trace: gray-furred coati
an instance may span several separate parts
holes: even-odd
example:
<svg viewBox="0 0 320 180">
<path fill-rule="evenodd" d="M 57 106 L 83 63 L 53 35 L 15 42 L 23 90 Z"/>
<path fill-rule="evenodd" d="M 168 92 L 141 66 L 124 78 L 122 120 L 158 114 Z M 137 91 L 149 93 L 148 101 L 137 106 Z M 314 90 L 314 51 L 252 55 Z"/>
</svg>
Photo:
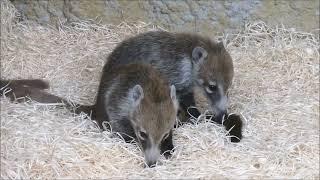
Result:
<svg viewBox="0 0 320 180">
<path fill-rule="evenodd" d="M 170 84 L 174 84 L 177 90 L 177 94 L 182 112 L 181 114 L 188 115 L 188 107 L 195 106 L 194 94 L 193 90 L 195 86 L 199 86 L 205 94 L 211 105 L 211 109 L 214 115 L 213 121 L 221 124 L 224 116 L 227 115 L 227 98 L 226 93 L 232 82 L 234 72 L 232 58 L 224 47 L 223 43 L 217 43 L 209 39 L 196 34 L 178 33 L 173 33 L 161 31 L 154 31 L 143 33 L 125 40 L 118 45 L 108 57 L 107 62 L 103 69 L 103 73 L 107 73 L 115 67 L 124 64 L 137 63 L 150 64 L 160 72 L 168 80 Z M 238 132 L 230 135 L 237 136 L 240 140 L 242 124 L 240 117 L 238 118 L 233 118 L 233 131 L 229 133 Z M 201 113 L 195 108 L 189 109 L 191 116 L 198 117 Z M 191 117 L 183 117 L 179 119 L 183 121 Z"/>
<path fill-rule="evenodd" d="M 155 165 L 161 153 L 167 158 L 172 154 L 169 152 L 174 150 L 172 139 L 172 130 L 175 124 L 178 107 L 178 102 L 176 98 L 176 90 L 174 85 L 169 86 L 168 82 L 154 69 L 150 65 L 136 64 L 130 64 L 117 67 L 105 74 L 101 77 L 100 87 L 95 105 L 89 106 L 80 106 L 76 111 L 77 113 L 84 112 L 88 114 L 92 111 L 92 119 L 96 120 L 101 129 L 104 127 L 104 122 L 108 122 L 112 131 L 118 132 L 128 143 L 135 139 L 142 148 L 144 152 L 146 162 L 149 167 Z M 42 91 L 43 88 L 31 84 L 27 86 L 20 81 L 20 85 L 14 79 L 8 87 L 13 88 L 13 93 L 21 92 L 40 102 L 62 102 L 71 106 L 66 100 Z M 39 82 L 30 80 L 30 82 L 39 83 Z M 26 92 L 25 88 L 29 89 Z M 3 80 L 1 84 L 5 83 Z"/>
</svg>

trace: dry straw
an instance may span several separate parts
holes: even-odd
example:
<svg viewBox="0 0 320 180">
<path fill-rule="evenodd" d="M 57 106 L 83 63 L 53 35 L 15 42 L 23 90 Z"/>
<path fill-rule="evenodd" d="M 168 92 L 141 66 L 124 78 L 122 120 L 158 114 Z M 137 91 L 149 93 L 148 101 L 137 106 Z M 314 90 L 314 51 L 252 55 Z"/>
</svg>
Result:
<svg viewBox="0 0 320 180">
<path fill-rule="evenodd" d="M 112 133 L 108 132 L 101 133 L 85 115 L 75 115 L 63 108 L 41 104 L 35 102 L 18 104 L 9 102 L 6 98 L 1 98 L 1 178 L 39 178 L 43 179 L 60 178 L 173 178 L 252 178 L 256 179 L 267 178 L 294 178 L 319 179 L 319 40 L 318 31 L 311 33 L 301 32 L 281 26 L 271 27 L 262 22 L 247 24 L 240 33 L 216 36 L 216 38 L 224 41 L 234 60 L 235 74 L 233 85 L 230 91 L 230 111 L 241 114 L 245 122 L 244 139 L 238 144 L 229 143 L 226 133 L 221 126 L 200 120 L 196 125 L 187 124 L 174 130 L 174 142 L 176 149 L 172 158 L 168 160 L 162 159 L 156 168 L 143 168 L 143 155 L 136 145 L 125 143 L 120 139 L 112 137 Z M 16 22 L 16 9 L 7 1 L 1 1 L 1 78 L 43 78 L 49 81 L 52 87 L 49 91 L 75 102 L 91 104 L 94 100 L 101 70 L 107 56 L 117 43 L 129 36 L 142 32 L 159 28 L 142 22 L 131 24 L 123 23 L 117 26 L 96 24 L 88 22 L 81 22 L 66 26 L 61 23 L 59 30 L 25 22 Z M 199 105 L 205 104 L 199 94 L 198 101 Z"/>
</svg>

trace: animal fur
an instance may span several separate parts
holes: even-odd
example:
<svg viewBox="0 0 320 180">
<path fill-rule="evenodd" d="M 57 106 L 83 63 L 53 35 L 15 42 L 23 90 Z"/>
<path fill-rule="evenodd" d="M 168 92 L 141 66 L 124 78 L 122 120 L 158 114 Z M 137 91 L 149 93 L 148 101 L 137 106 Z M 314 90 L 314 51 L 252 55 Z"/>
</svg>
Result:
<svg viewBox="0 0 320 180">
<path fill-rule="evenodd" d="M 108 59 L 103 69 L 103 73 L 107 73 L 115 67 L 126 64 L 137 63 L 150 64 L 160 72 L 164 77 L 168 79 L 169 83 L 175 85 L 177 89 L 177 93 L 181 109 L 179 113 L 180 120 L 187 122 L 190 118 L 189 114 L 194 117 L 198 117 L 201 113 L 195 108 L 189 109 L 189 107 L 195 107 L 194 90 L 195 87 L 200 87 L 211 104 L 211 111 L 215 118 L 213 118 L 214 121 L 221 124 L 223 119 L 227 112 L 228 99 L 226 94 L 232 82 L 234 72 L 232 58 L 221 43 L 217 43 L 209 39 L 196 34 L 178 33 L 174 33 L 159 31 L 154 31 L 141 34 L 123 41 L 114 50 L 108 57 Z"/>
</svg>

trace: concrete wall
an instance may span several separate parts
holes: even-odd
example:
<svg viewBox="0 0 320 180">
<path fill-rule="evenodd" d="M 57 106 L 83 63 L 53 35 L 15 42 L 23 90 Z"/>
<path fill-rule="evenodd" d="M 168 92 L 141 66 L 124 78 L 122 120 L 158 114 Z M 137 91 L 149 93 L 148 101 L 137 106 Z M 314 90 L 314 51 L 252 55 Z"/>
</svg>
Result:
<svg viewBox="0 0 320 180">
<path fill-rule="evenodd" d="M 37 21 L 43 24 L 56 24 L 59 18 L 62 22 L 69 21 L 69 22 L 81 19 L 98 19 L 105 23 L 113 23 L 117 24 L 123 21 L 138 21 L 151 22 L 162 26 L 170 30 L 181 31 L 194 31 L 206 33 L 228 31 L 239 28 L 249 21 L 261 20 L 272 25 L 282 23 L 288 27 L 293 27 L 299 30 L 309 31 L 319 27 L 319 0 L 224 0 L 202 0 L 198 1 L 192 0 L 151 0 L 149 1 L 143 0 L 51 0 L 11 0 L 17 9 L 28 19 Z"/>
</svg>

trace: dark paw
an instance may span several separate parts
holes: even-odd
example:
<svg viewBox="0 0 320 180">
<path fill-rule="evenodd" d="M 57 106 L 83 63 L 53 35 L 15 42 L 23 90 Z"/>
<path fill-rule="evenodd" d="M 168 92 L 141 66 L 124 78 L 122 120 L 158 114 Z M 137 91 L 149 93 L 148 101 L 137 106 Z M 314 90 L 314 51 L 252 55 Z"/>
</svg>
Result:
<svg viewBox="0 0 320 180">
<path fill-rule="evenodd" d="M 242 135 L 240 135 L 236 137 L 230 137 L 231 142 L 236 142 L 234 143 L 240 142 L 241 138 L 242 137 L 238 137 Z M 234 136 L 236 136 L 235 134 Z"/>
<path fill-rule="evenodd" d="M 172 132 L 171 130 L 170 134 L 167 139 L 164 140 L 161 144 L 161 150 L 160 148 L 161 152 L 160 150 L 161 154 L 163 154 L 164 155 L 166 159 L 170 158 L 172 154 L 170 154 L 174 152 L 174 146 L 172 140 Z"/>
<path fill-rule="evenodd" d="M 163 153 L 164 157 L 167 159 L 169 159 L 172 155 L 172 154 L 174 151 L 174 149 L 170 150 L 168 150 L 164 152 Z"/>
<path fill-rule="evenodd" d="M 186 123 L 190 123 L 190 122 L 192 123 L 191 119 L 194 118 L 198 118 L 201 114 L 197 108 L 190 108 L 186 111 L 180 108 L 178 111 L 177 116 L 180 121 L 180 124 L 176 125 L 175 126 L 175 127 L 179 127 L 182 124 Z"/>
<path fill-rule="evenodd" d="M 230 138 L 231 142 L 240 142 L 240 141 L 242 138 L 242 129 L 243 123 L 240 117 L 241 116 L 239 116 L 235 114 L 232 114 L 228 116 L 226 114 L 225 118 L 225 122 L 224 120 L 223 124 L 228 132 L 229 130 L 229 134 L 227 135 L 231 136 Z"/>
<path fill-rule="evenodd" d="M 171 157 L 173 152 L 174 152 L 174 147 L 172 143 L 163 143 L 161 146 L 161 154 L 163 154 L 166 159 L 170 158 Z"/>
<path fill-rule="evenodd" d="M 188 110 L 188 114 L 189 116 L 194 118 L 198 118 L 201 114 L 197 108 L 189 108 Z"/>
</svg>

